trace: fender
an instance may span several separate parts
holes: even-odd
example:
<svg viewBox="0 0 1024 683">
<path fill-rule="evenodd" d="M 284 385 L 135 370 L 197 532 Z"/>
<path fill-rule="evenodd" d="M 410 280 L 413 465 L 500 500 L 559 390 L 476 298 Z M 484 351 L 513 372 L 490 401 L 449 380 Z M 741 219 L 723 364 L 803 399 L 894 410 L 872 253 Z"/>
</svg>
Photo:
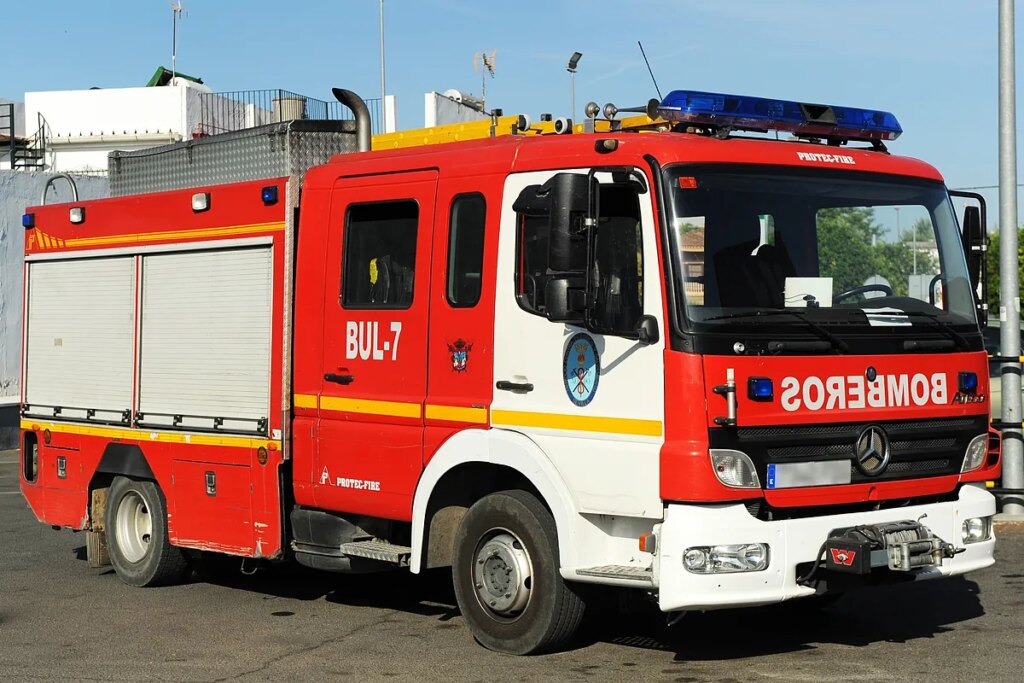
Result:
<svg viewBox="0 0 1024 683">
<path fill-rule="evenodd" d="M 436 484 L 454 467 L 469 463 L 484 463 L 505 466 L 518 471 L 537 489 L 552 512 L 558 534 L 560 561 L 561 566 L 574 566 L 577 542 L 574 519 L 578 508 L 568 488 L 544 451 L 532 440 L 520 432 L 493 428 L 488 430 L 470 429 L 455 434 L 442 445 L 427 465 L 418 483 L 413 503 L 410 569 L 411 573 L 420 573 L 425 517 L 429 500 Z"/>
</svg>

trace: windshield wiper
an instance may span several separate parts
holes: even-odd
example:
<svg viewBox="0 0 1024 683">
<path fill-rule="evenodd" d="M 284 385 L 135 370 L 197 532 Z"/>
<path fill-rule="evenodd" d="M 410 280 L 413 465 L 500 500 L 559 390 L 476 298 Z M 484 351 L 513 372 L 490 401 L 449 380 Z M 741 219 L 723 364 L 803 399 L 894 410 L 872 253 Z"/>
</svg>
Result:
<svg viewBox="0 0 1024 683">
<path fill-rule="evenodd" d="M 842 353 L 847 353 L 849 349 L 848 345 L 841 339 L 823 327 L 812 321 L 801 311 L 790 309 L 771 309 L 749 312 L 737 312 L 710 317 L 696 322 L 707 322 L 717 320 L 723 320 L 747 317 L 764 317 L 782 315 L 789 315 L 796 318 L 823 340 L 829 342 L 832 348 Z M 769 342 L 769 348 L 775 347 L 774 351 L 791 350 L 805 350 L 810 351 L 815 349 L 809 347 L 801 348 L 797 342 Z"/>
<path fill-rule="evenodd" d="M 934 323 L 932 327 L 942 333 L 950 339 L 954 341 L 957 347 L 963 350 L 967 350 L 970 345 L 966 338 L 957 332 L 953 328 L 949 323 L 942 321 L 937 315 L 924 311 L 913 310 L 909 311 L 890 312 L 889 314 L 895 317 L 902 315 L 910 317 L 918 316 L 926 318 Z M 863 309 L 865 313 L 869 313 L 869 309 Z"/>
</svg>

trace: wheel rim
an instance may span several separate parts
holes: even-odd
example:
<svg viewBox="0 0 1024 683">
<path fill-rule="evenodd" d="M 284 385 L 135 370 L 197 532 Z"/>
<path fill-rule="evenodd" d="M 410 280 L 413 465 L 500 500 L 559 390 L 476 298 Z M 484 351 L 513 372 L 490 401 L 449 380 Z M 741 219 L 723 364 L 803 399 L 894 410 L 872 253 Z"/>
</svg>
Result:
<svg viewBox="0 0 1024 683">
<path fill-rule="evenodd" d="M 514 621 L 524 612 L 529 603 L 532 592 L 533 574 L 532 560 L 522 541 L 512 532 L 506 529 L 492 529 L 482 536 L 474 554 L 473 569 L 474 590 L 481 607 L 493 618 L 499 621 Z"/>
<path fill-rule="evenodd" d="M 152 519 L 148 505 L 141 495 L 134 491 L 129 491 L 124 495 L 119 503 L 116 515 L 116 538 L 118 547 L 125 559 L 131 563 L 139 562 L 146 556 L 152 537 Z"/>
</svg>

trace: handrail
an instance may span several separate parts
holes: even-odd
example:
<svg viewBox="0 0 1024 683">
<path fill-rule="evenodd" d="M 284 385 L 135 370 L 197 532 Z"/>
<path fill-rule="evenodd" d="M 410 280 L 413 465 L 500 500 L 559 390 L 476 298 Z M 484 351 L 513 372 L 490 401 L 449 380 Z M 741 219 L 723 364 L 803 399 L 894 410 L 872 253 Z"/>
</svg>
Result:
<svg viewBox="0 0 1024 683">
<path fill-rule="evenodd" d="M 71 188 L 74 202 L 78 202 L 79 196 L 76 184 L 73 178 L 69 175 L 65 173 L 60 173 L 49 178 L 45 184 L 42 191 L 39 204 L 41 206 L 45 205 L 46 195 L 48 190 L 55 180 L 62 178 L 68 181 Z"/>
</svg>

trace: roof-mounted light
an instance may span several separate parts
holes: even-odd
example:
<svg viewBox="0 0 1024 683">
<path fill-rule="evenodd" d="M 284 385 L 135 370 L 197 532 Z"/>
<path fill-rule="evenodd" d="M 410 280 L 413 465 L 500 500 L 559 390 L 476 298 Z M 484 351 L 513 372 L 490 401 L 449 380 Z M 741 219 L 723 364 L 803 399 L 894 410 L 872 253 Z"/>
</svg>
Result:
<svg viewBox="0 0 1024 683">
<path fill-rule="evenodd" d="M 693 91 L 676 90 L 669 93 L 660 104 L 659 113 L 663 118 L 672 121 L 715 128 L 764 132 L 771 130 L 791 132 L 800 137 L 821 137 L 845 140 L 895 140 L 903 131 L 894 115 L 889 112 L 743 96 Z"/>
</svg>

